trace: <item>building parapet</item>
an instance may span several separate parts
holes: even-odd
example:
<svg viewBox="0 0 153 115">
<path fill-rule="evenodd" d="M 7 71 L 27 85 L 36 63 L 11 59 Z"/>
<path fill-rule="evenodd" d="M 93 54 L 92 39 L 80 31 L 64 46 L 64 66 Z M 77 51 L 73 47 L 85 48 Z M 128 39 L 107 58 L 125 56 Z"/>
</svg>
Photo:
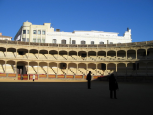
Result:
<svg viewBox="0 0 153 115">
<path fill-rule="evenodd" d="M 151 41 L 138 42 L 128 43 L 111 44 L 93 44 L 95 45 L 89 44 L 61 44 L 45 43 L 40 43 L 28 42 L 16 41 L 12 41 L 0 40 L 0 45 L 1 43 L 4 44 L 13 44 L 26 45 L 33 46 L 33 45 L 37 46 L 41 46 L 54 47 L 81 47 L 92 48 L 107 47 L 125 47 L 136 46 L 134 47 L 139 46 L 146 46 L 144 45 L 148 46 L 153 45 L 153 40 Z"/>
</svg>

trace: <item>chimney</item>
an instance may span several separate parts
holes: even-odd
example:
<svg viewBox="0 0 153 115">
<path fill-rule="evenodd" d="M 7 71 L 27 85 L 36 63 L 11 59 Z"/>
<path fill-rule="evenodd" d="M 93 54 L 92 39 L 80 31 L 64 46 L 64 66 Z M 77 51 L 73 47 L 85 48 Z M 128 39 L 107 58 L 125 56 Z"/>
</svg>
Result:
<svg viewBox="0 0 153 115">
<path fill-rule="evenodd" d="M 2 36 L 2 33 L 0 33 L 0 36 Z"/>
</svg>

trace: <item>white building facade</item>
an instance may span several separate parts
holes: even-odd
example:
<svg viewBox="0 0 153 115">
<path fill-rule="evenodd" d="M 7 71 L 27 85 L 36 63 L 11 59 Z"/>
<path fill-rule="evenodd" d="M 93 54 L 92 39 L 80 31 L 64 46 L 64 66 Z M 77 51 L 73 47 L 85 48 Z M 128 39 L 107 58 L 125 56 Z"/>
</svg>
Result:
<svg viewBox="0 0 153 115">
<path fill-rule="evenodd" d="M 7 40 L 11 41 L 12 37 L 8 36 L 3 36 L 1 32 L 0 34 L 0 40 Z"/>
<path fill-rule="evenodd" d="M 30 22 L 27 21 L 26 23 L 25 21 L 17 33 L 14 39 L 14 40 L 19 41 L 31 42 L 42 43 L 48 43 L 65 44 L 109 44 L 126 43 L 130 43 L 132 42 L 131 35 L 131 29 L 127 29 L 124 34 L 123 36 L 118 36 L 119 33 L 112 32 L 96 31 L 82 31 L 64 32 L 60 32 L 60 30 L 59 29 L 53 30 L 55 29 L 51 27 L 51 23 L 45 23 L 42 25 L 34 25 Z"/>
</svg>

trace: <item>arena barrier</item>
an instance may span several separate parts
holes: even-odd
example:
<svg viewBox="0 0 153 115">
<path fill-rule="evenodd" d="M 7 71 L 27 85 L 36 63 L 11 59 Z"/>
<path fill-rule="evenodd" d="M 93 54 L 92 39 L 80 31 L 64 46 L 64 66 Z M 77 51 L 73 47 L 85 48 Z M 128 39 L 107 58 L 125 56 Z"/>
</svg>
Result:
<svg viewBox="0 0 153 115">
<path fill-rule="evenodd" d="M 74 75 L 66 75 L 66 78 L 74 78 Z"/>
<path fill-rule="evenodd" d="M 48 74 L 48 78 L 56 78 L 56 75 L 54 74 Z"/>
<path fill-rule="evenodd" d="M 57 78 L 65 78 L 65 75 L 57 75 Z"/>
<path fill-rule="evenodd" d="M 99 78 L 101 76 L 93 76 L 94 81 L 95 80 Z"/>
<path fill-rule="evenodd" d="M 16 74 L 10 73 L 9 72 L 8 77 L 16 77 Z"/>
<path fill-rule="evenodd" d="M 28 74 L 18 74 L 18 80 L 28 80 Z M 23 78 L 22 79 L 22 77 L 23 77 Z"/>
<path fill-rule="evenodd" d="M 35 80 L 38 80 L 38 74 L 30 74 L 29 77 L 30 80 L 33 80 L 33 75 L 35 75 Z"/>
<path fill-rule="evenodd" d="M 84 78 L 83 77 L 83 75 L 75 75 L 75 78 L 80 79 Z"/>
<path fill-rule="evenodd" d="M 84 75 L 84 79 L 88 78 L 87 77 L 87 75 Z"/>
<path fill-rule="evenodd" d="M 0 73 L 0 77 L 6 77 L 6 73 Z"/>
<path fill-rule="evenodd" d="M 39 78 L 47 78 L 47 75 L 45 74 L 39 74 Z"/>
</svg>

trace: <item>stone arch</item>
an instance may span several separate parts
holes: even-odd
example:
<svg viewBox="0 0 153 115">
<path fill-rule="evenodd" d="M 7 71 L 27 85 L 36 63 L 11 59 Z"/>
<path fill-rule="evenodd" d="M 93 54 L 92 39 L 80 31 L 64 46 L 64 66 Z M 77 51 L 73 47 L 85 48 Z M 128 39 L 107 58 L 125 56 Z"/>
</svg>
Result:
<svg viewBox="0 0 153 115">
<path fill-rule="evenodd" d="M 78 69 L 79 73 L 83 73 L 81 74 L 85 75 L 87 74 L 87 71 L 86 64 L 84 63 L 79 63 L 78 65 Z"/>
<path fill-rule="evenodd" d="M 116 64 L 112 63 L 108 63 L 107 66 L 107 71 L 108 75 L 113 74 L 111 73 L 115 73 L 116 69 Z"/>
<path fill-rule="evenodd" d="M 5 73 L 5 69 L 4 64 L 5 66 L 5 61 L 4 60 L 0 60 L 0 73 Z"/>
<path fill-rule="evenodd" d="M 124 63 L 118 63 L 117 66 L 117 76 L 126 76 L 126 64 Z"/>
<path fill-rule="evenodd" d="M 153 48 L 149 48 L 147 51 L 147 58 L 149 59 L 153 59 Z"/>
<path fill-rule="evenodd" d="M 136 59 L 136 51 L 132 49 L 128 50 L 127 51 L 127 59 Z"/>
<path fill-rule="evenodd" d="M 122 50 L 118 50 L 120 51 L 117 51 L 117 56 L 118 60 L 122 60 L 126 59 L 126 51 Z"/>
<path fill-rule="evenodd" d="M 15 67 L 16 69 L 15 61 L 9 60 L 10 61 L 6 61 L 6 69 L 5 73 L 16 73 L 16 72 L 15 69 L 16 71 Z M 5 67 L 5 66 L 4 65 L 4 67 Z"/>
<path fill-rule="evenodd" d="M 45 62 L 40 62 L 38 68 L 38 73 L 41 74 L 47 74 L 47 63 Z"/>
<path fill-rule="evenodd" d="M 137 59 L 145 59 L 146 55 L 146 49 L 138 49 L 137 52 Z"/>
<path fill-rule="evenodd" d="M 29 74 L 38 74 L 38 63 L 33 61 L 31 62 L 29 62 L 28 73 Z"/>
<path fill-rule="evenodd" d="M 17 64 L 17 73 L 20 74 L 27 74 L 28 72 L 28 62 L 24 61 L 18 61 Z"/>
</svg>

